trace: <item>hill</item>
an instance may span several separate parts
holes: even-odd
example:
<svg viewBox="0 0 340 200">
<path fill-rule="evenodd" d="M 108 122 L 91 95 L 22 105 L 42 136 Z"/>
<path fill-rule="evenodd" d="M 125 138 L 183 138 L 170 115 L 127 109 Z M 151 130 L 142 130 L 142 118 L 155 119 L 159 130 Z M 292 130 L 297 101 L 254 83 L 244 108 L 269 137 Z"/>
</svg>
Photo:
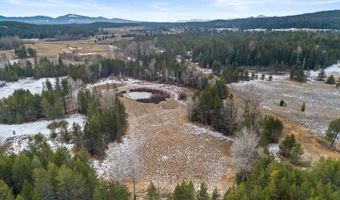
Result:
<svg viewBox="0 0 340 200">
<path fill-rule="evenodd" d="M 255 29 L 259 28 L 268 30 L 275 29 L 301 28 L 318 29 L 325 29 L 340 30 L 340 10 L 334 10 L 332 11 L 325 11 L 292 16 L 278 17 L 262 17 L 227 20 L 216 20 L 205 22 L 181 22 L 174 23 L 146 22 L 138 22 L 121 19 L 109 19 L 101 17 L 95 17 L 97 18 L 70 14 L 56 18 L 52 18 L 43 16 L 28 17 L 8 18 L 0 16 L 0 36 L 16 35 L 22 38 L 46 38 L 63 37 L 67 34 L 68 39 L 83 37 L 95 34 L 98 30 L 98 28 L 106 28 L 130 26 L 143 26 L 150 29 L 163 30 L 174 28 L 196 30 L 203 30 L 219 28 Z"/>
<path fill-rule="evenodd" d="M 268 29 L 275 29 L 298 28 L 323 29 L 340 29 L 340 10 L 335 10 L 331 11 L 324 11 L 291 16 L 277 17 L 266 17 L 248 18 L 228 20 L 216 20 L 208 22 L 204 22 L 201 24 L 190 24 L 190 26 L 202 26 L 214 28 L 228 28 L 251 29 L 261 28 Z"/>
<path fill-rule="evenodd" d="M 66 14 L 68 15 L 61 16 L 54 18 L 46 16 L 42 16 L 22 17 L 10 17 L 0 16 L 0 21 L 10 21 L 26 23 L 43 25 L 48 24 L 88 24 L 98 22 L 122 23 L 135 23 L 135 21 L 128 20 L 117 18 L 112 18 L 112 19 L 101 17 L 92 17 L 73 14 Z"/>
</svg>

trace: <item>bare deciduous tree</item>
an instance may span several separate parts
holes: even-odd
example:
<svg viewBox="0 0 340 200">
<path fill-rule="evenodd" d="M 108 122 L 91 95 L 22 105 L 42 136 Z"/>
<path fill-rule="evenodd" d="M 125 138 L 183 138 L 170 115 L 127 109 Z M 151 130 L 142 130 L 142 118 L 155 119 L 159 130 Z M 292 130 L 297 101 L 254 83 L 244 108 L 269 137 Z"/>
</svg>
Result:
<svg viewBox="0 0 340 200">
<path fill-rule="evenodd" d="M 232 145 L 231 148 L 232 155 L 231 156 L 233 164 L 239 168 L 240 170 L 249 171 L 250 171 L 252 167 L 255 163 L 256 162 L 258 153 L 257 148 L 260 140 L 256 133 L 255 133 L 250 129 L 242 129 L 240 133 L 238 133 L 234 140 Z"/>
<path fill-rule="evenodd" d="M 256 90 L 254 86 L 250 85 L 252 86 L 247 86 L 241 91 L 240 96 L 241 99 L 243 104 L 243 112 L 244 124 L 247 128 L 252 129 L 258 130 L 260 121 L 261 119 L 260 109 L 260 105 L 261 99 Z"/>
<path fill-rule="evenodd" d="M 110 158 L 114 162 L 110 166 L 111 176 L 110 178 L 117 181 L 122 183 L 128 180 L 132 181 L 133 185 L 134 200 L 135 199 L 136 199 L 135 189 L 135 185 L 139 178 L 140 172 L 142 167 L 141 166 L 139 159 L 138 154 L 135 150 L 125 151 L 119 148 L 120 149 L 113 154 L 110 154 Z"/>
<path fill-rule="evenodd" d="M 236 123 L 237 117 L 237 109 L 233 102 L 233 100 L 228 98 L 225 103 L 225 105 L 222 111 L 223 119 L 225 119 L 224 123 L 223 124 L 226 131 L 226 132 L 231 134 L 234 133 L 235 130 L 237 126 L 237 121 Z"/>
</svg>

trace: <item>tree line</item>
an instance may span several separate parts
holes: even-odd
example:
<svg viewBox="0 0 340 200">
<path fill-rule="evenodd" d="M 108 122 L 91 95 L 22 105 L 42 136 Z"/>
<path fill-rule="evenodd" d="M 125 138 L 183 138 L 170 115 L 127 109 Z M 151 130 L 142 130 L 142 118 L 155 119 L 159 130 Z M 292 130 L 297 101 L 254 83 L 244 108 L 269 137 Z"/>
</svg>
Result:
<svg viewBox="0 0 340 200">
<path fill-rule="evenodd" d="M 5 81 L 16 81 L 21 78 L 32 77 L 36 78 L 49 77 L 59 77 L 66 76 L 68 73 L 68 65 L 63 63 L 62 59 L 58 59 L 58 61 L 53 61 L 46 58 L 42 58 L 38 60 L 35 57 L 33 65 L 29 60 L 26 60 L 18 62 L 14 62 L 13 64 L 9 63 L 9 62 L 5 64 L 5 66 L 0 69 L 0 80 Z"/>
<path fill-rule="evenodd" d="M 180 55 L 184 58 L 192 58 L 193 62 L 198 62 L 203 67 L 212 69 L 218 72 L 225 67 L 230 65 L 235 62 L 242 66 L 255 66 L 270 68 L 277 70 L 287 70 L 292 66 L 301 66 L 305 69 L 319 69 L 330 65 L 336 63 L 340 56 L 340 52 L 337 47 L 340 43 L 340 38 L 338 34 L 334 33 L 329 33 L 293 32 L 238 32 L 226 31 L 220 32 L 214 31 L 208 32 L 188 31 L 181 34 L 171 35 L 158 35 L 149 37 L 141 38 L 141 40 L 151 40 L 156 41 L 156 46 L 163 48 L 176 54 Z"/>
<path fill-rule="evenodd" d="M 7 81 L 15 81 L 20 78 L 29 77 L 39 78 L 44 77 L 58 77 L 68 75 L 75 80 L 79 79 L 83 81 L 83 83 L 93 83 L 102 78 L 105 78 L 112 75 L 123 77 L 132 77 L 138 79 L 153 81 L 157 81 L 182 85 L 189 86 L 200 89 L 204 88 L 207 82 L 205 75 L 193 67 L 187 67 L 183 64 L 176 62 L 174 54 L 168 53 L 158 55 L 157 54 L 140 56 L 136 61 L 131 61 L 125 62 L 121 60 L 109 59 L 100 60 L 92 63 L 78 64 L 65 64 L 60 57 L 57 61 L 53 61 L 46 58 L 43 58 L 38 61 L 36 59 L 33 65 L 30 61 L 21 62 L 12 64 L 8 63 L 0 70 L 0 80 Z"/>
</svg>

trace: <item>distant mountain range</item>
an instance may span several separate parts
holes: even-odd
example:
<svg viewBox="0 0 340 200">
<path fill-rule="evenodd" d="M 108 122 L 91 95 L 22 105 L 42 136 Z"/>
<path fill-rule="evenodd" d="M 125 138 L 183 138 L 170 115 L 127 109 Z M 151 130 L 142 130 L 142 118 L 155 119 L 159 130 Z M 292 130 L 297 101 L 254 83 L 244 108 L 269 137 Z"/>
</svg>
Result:
<svg viewBox="0 0 340 200">
<path fill-rule="evenodd" d="M 254 17 L 235 19 L 222 19 L 212 20 L 196 19 L 184 21 L 184 20 L 171 23 L 171 22 L 164 23 L 135 21 L 117 18 L 92 17 L 73 14 L 70 14 L 54 18 L 46 16 L 18 17 L 10 17 L 0 16 L 0 22 L 8 21 L 13 22 L 17 22 L 41 25 L 50 25 L 85 24 L 99 23 L 126 24 L 133 23 L 142 25 L 149 24 L 165 24 L 173 26 L 174 25 L 187 26 L 195 25 L 209 27 L 218 27 L 239 28 L 243 29 L 252 28 L 308 28 L 331 29 L 340 29 L 340 10 L 332 10 L 330 11 L 324 11 L 297 15 L 277 17 L 270 17 L 263 15 L 261 15 Z"/>
<path fill-rule="evenodd" d="M 305 29 L 323 29 L 340 30 L 340 10 L 334 10 L 330 11 L 324 11 L 291 16 L 273 17 L 260 16 L 240 19 L 236 19 L 224 20 L 226 19 L 208 21 L 202 20 L 191 20 L 184 22 L 141 22 L 115 18 L 113 19 L 109 19 L 101 17 L 92 17 L 76 15 L 71 14 L 55 18 L 42 16 L 26 17 L 4 17 L 0 16 L 0 37 L 5 36 L 18 36 L 21 38 L 59 38 L 70 39 L 84 37 L 96 34 L 100 28 L 108 28 L 130 26 L 142 26 L 149 29 L 162 30 L 168 30 L 173 28 L 177 28 L 191 30 L 212 30 L 218 28 L 228 28 L 244 30 L 247 29 L 265 29 L 269 30 L 274 29 L 288 29 L 292 28 Z"/>
<path fill-rule="evenodd" d="M 98 22 L 120 23 L 136 23 L 136 21 L 128 20 L 117 18 L 112 18 L 112 19 L 101 17 L 92 17 L 73 14 L 69 14 L 55 18 L 50 17 L 46 16 L 41 16 L 21 17 L 10 17 L 0 16 L 0 21 L 12 21 L 25 23 L 36 24 L 41 24 L 39 25 L 46 24 L 88 24 Z"/>
</svg>

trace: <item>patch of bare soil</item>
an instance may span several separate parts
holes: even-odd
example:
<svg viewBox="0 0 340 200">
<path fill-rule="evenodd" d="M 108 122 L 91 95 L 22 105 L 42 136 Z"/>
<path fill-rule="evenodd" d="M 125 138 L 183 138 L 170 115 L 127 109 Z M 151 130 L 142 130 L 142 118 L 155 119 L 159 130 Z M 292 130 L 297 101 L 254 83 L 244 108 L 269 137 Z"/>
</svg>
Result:
<svg viewBox="0 0 340 200">
<path fill-rule="evenodd" d="M 99 176 L 109 178 L 113 170 L 109 166 L 114 160 L 114 152 L 127 153 L 131 148 L 135 148 L 141 163 L 142 169 L 140 173 L 140 181 L 137 185 L 137 190 L 140 194 L 144 193 L 148 185 L 151 181 L 158 187 L 163 195 L 173 190 L 176 184 L 184 180 L 192 180 L 197 187 L 201 182 L 205 181 L 212 190 L 215 187 L 223 191 L 231 187 L 234 181 L 235 171 L 228 160 L 229 153 L 230 139 L 205 127 L 200 127 L 188 122 L 186 114 L 186 107 L 185 103 L 177 101 L 174 94 L 169 100 L 156 104 L 148 104 L 139 102 L 125 98 L 121 98 L 126 108 L 129 126 L 126 135 L 121 144 L 112 144 L 107 151 L 107 157 L 100 163 L 96 164 L 96 168 Z"/>
</svg>

